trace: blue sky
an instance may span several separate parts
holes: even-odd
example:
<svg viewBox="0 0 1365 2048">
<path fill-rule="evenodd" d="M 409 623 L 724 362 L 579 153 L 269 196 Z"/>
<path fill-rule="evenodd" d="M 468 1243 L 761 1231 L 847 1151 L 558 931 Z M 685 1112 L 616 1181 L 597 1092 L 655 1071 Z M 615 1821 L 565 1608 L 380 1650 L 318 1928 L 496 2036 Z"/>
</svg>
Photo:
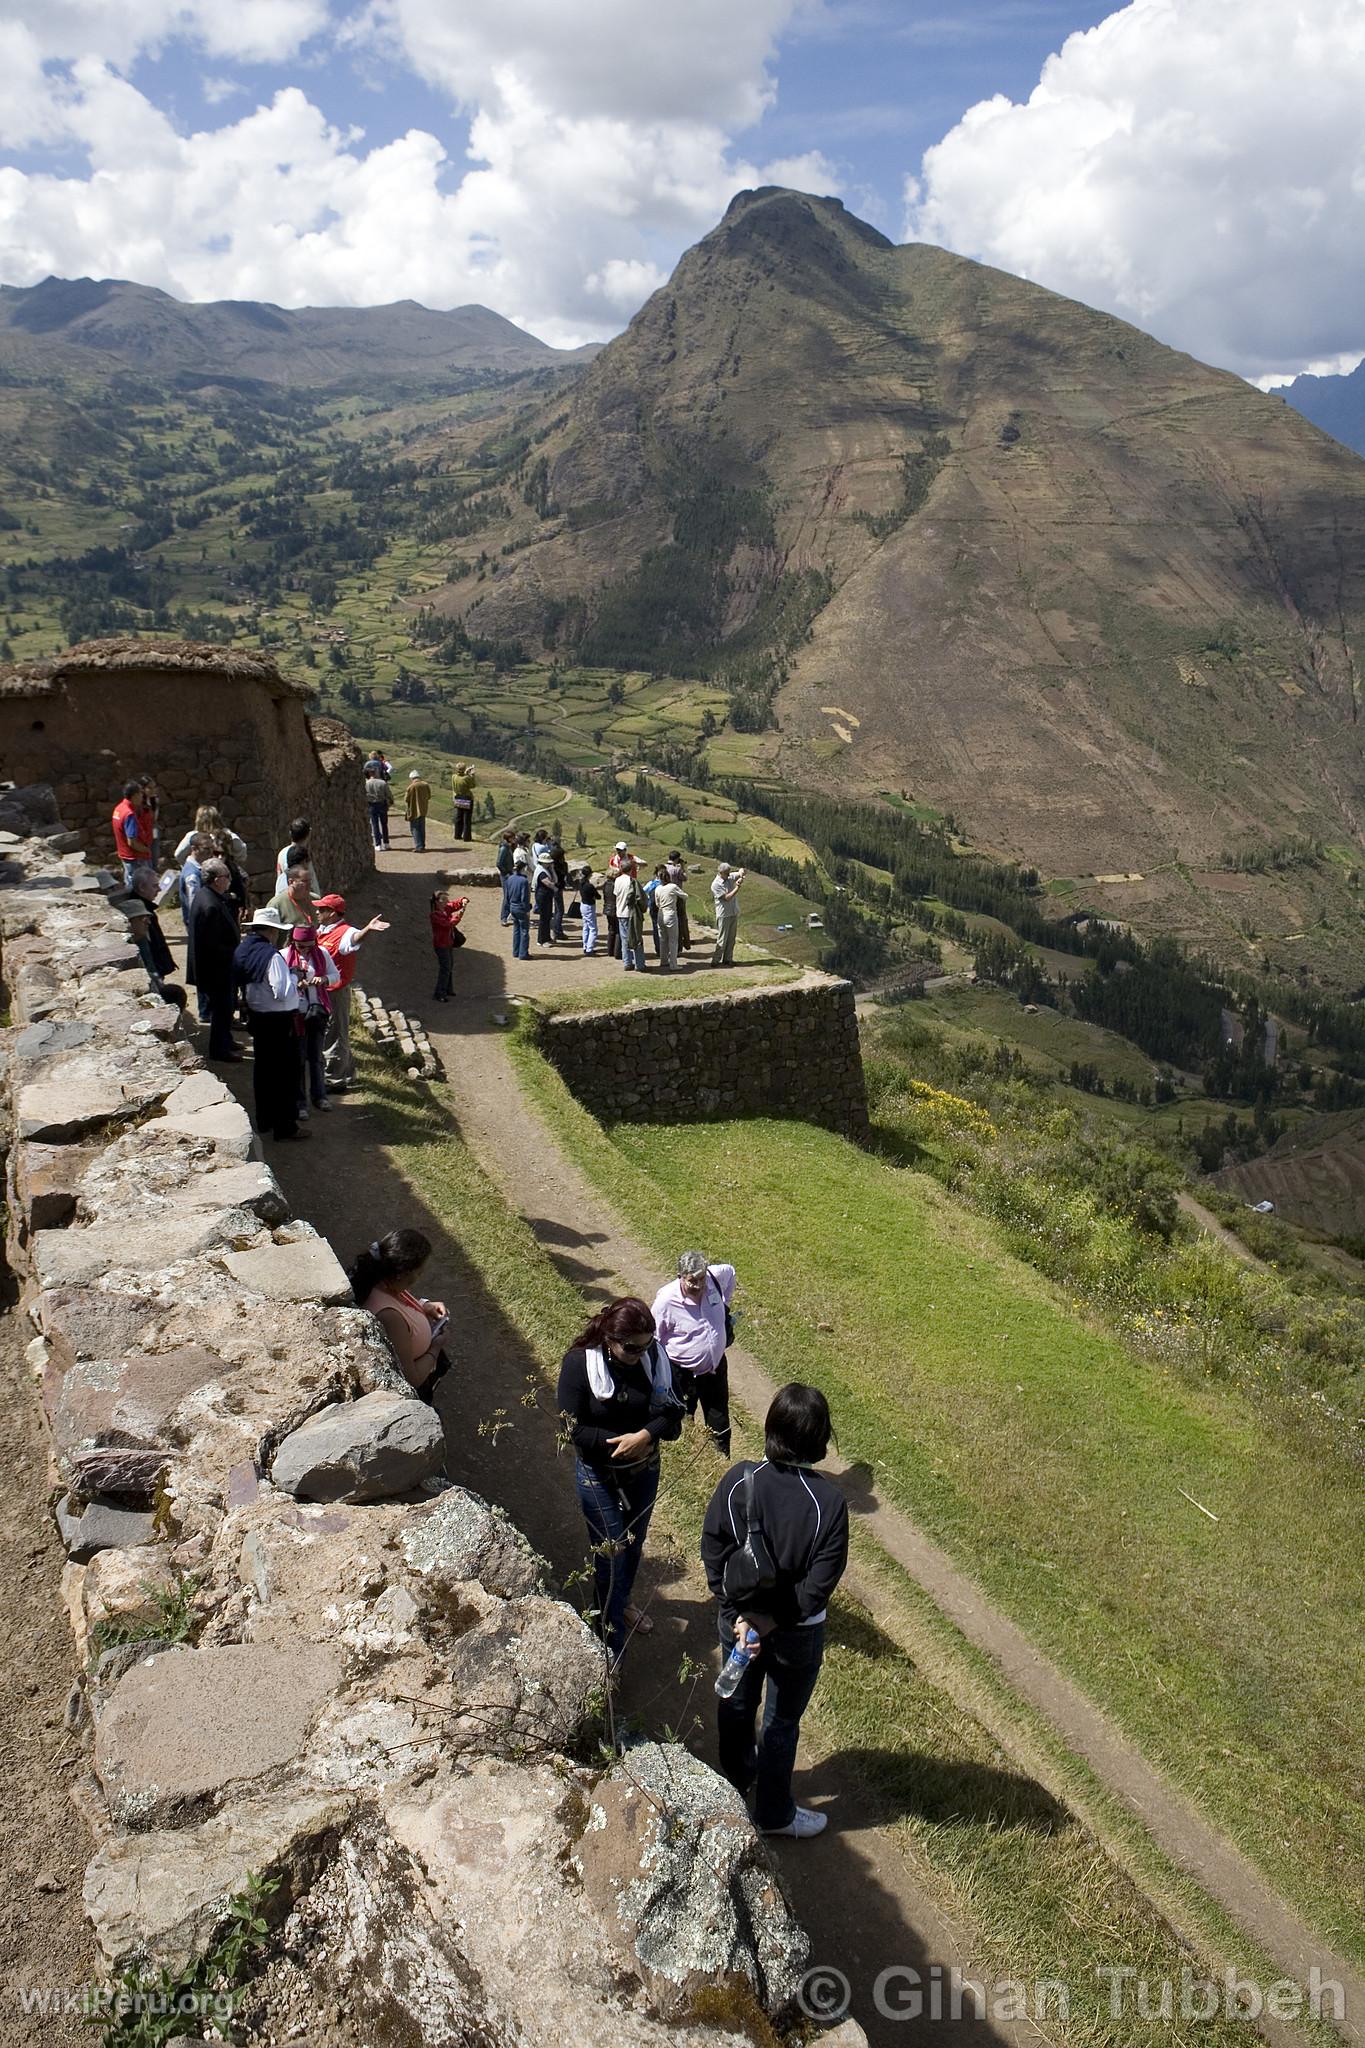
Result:
<svg viewBox="0 0 1365 2048">
<path fill-rule="evenodd" d="M 185 297 L 266 297 L 285 303 L 485 302 L 558 344 L 615 332 L 742 186 L 761 179 L 832 192 L 895 239 L 928 238 L 1111 309 L 1192 352 L 1263 379 L 1351 364 L 1365 348 L 1365 272 L 1357 259 L 1365 222 L 1365 10 L 1358 0 L 1132 0 L 1118 8 L 1052 0 L 690 0 L 685 13 L 642 0 L 259 0 L 9 0 L 0 29 L 0 130 L 14 145 L 0 160 L 0 281 L 28 284 L 49 273 L 129 276 Z"/>
</svg>

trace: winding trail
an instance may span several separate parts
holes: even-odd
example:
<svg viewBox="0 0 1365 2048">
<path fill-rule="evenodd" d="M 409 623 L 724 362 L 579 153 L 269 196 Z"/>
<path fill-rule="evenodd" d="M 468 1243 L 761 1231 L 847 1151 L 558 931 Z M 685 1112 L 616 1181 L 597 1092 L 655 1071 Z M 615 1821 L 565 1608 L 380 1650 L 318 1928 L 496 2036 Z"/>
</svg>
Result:
<svg viewBox="0 0 1365 2048">
<path fill-rule="evenodd" d="M 1177 1205 L 1202 1233 L 1218 1244 L 1240 1263 L 1254 1269 L 1264 1269 L 1264 1261 L 1252 1251 L 1211 1211 L 1186 1190 L 1177 1192 Z"/>
<path fill-rule="evenodd" d="M 566 786 L 562 790 L 560 797 L 551 803 L 534 808 L 501 821 L 494 836 L 476 843 L 491 844 L 506 830 L 524 820 L 541 816 L 550 811 L 560 808 L 570 800 L 573 793 L 571 788 Z M 429 829 L 429 841 L 432 834 Z"/>
<path fill-rule="evenodd" d="M 516 963 L 497 920 L 497 892 L 475 890 L 464 924 L 470 942 L 456 962 L 457 998 L 449 1007 L 431 1004 L 425 909 L 432 873 L 449 849 L 439 828 L 423 858 L 396 846 L 371 886 L 355 892 L 352 915 L 381 907 L 394 919 L 392 936 L 368 953 L 362 977 L 369 988 L 421 1017 L 446 1067 L 448 1095 L 461 1135 L 561 1271 L 590 1298 L 635 1293 L 650 1299 L 659 1281 L 658 1261 L 636 1241 L 559 1147 L 521 1094 L 495 1014 L 512 995 L 620 979 L 619 965 L 563 945 Z M 1365 2047 L 1365 1977 L 1327 1947 L 1236 1846 L 1132 1746 L 1117 1725 L 1029 1640 L 904 1512 L 870 1494 L 864 1470 L 849 1488 L 863 1526 L 1122 1802 L 1176 1866 L 1192 1875 L 1284 1972 L 1305 1984 L 1313 1967 L 1345 1990 L 1344 2037 Z M 834 1956 L 854 1980 L 854 2012 L 876 2044 L 916 2040 L 916 2023 L 880 2021 L 865 1995 L 877 1968 L 932 1960 L 972 1973 L 970 1938 L 943 1914 L 875 1811 L 840 1771 L 838 1755 L 811 1755 L 803 1739 L 804 1790 L 835 1803 L 837 1824 L 819 1846 L 777 1844 L 795 1904 L 816 1931 L 815 1961 Z M 572 1568 L 581 1553 L 581 1533 L 565 1488 L 546 1488 L 538 1461 L 510 1460 L 469 1429 L 469 1409 L 514 1406 L 529 1369 L 524 1348 L 472 1275 L 458 1388 L 448 1397 L 452 1475 L 503 1502 L 557 1567 Z M 300 1210 L 327 1231 L 344 1260 L 373 1235 L 386 1201 L 408 1222 L 421 1192 L 365 1159 L 364 1104 L 350 1096 L 311 1126 L 318 1144 L 272 1149 L 271 1161 Z M 629 1688 L 667 1686 L 680 1649 L 708 1657 L 709 1634 L 696 1638 L 697 1576 L 691 1560 L 675 1560 L 649 1595 L 659 1628 L 633 1650 Z M 729 1352 L 734 1399 L 753 1417 L 762 1417 L 776 1386 L 752 1357 L 736 1345 Z M 854 1567 L 847 1582 L 889 1636 L 897 1636 L 894 1599 Z M 954 2027 L 955 2042 L 1036 2041 L 1032 2028 L 962 2020 Z M 1301 2042 L 1300 2034 L 1273 2021 L 1261 2022 L 1266 2038 Z M 463 1257 L 434 1226 L 439 1256 Z M 339 1148 L 355 1171 L 337 1173 Z M 848 1470 L 831 1457 L 835 1477 Z"/>
</svg>

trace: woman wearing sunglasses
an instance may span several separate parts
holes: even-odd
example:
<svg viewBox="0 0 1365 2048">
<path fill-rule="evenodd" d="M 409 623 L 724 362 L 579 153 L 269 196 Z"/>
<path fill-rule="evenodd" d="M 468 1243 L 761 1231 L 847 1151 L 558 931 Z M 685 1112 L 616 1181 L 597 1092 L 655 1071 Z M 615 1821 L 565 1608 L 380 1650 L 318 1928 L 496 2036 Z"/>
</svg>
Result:
<svg viewBox="0 0 1365 2048">
<path fill-rule="evenodd" d="M 653 1625 L 630 1601 L 659 1484 L 659 1443 L 680 1436 L 684 1409 L 675 1389 L 668 1355 L 656 1338 L 653 1315 L 642 1300 L 624 1297 L 599 1310 L 562 1359 L 557 1405 L 567 1424 L 576 1454 L 576 1488 L 593 1548 L 598 1629 L 614 1662 L 618 1662 L 631 1632 L 649 1633 Z"/>
</svg>

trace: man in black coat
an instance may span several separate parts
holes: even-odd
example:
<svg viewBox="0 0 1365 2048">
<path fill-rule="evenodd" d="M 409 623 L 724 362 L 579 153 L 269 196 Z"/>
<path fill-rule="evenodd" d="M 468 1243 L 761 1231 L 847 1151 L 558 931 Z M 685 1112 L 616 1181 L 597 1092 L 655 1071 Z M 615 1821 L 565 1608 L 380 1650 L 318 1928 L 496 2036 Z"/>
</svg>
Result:
<svg viewBox="0 0 1365 2048">
<path fill-rule="evenodd" d="M 236 1061 L 243 1058 L 232 1035 L 231 1025 L 235 1004 L 233 958 L 241 937 L 235 905 L 231 896 L 232 874 L 226 861 L 214 857 L 203 864 L 201 885 L 195 894 L 190 911 L 190 934 L 196 985 L 208 1001 L 210 1030 L 209 1059 L 216 1061 Z"/>
</svg>

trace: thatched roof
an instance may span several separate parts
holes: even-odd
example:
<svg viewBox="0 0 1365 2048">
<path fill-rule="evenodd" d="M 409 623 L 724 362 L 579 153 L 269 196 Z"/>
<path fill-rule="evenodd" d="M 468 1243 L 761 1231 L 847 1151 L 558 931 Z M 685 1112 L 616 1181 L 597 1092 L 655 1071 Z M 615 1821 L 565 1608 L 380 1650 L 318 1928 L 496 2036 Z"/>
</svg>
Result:
<svg viewBox="0 0 1365 2048">
<path fill-rule="evenodd" d="M 0 697 L 42 697 L 51 695 L 59 684 L 104 674 L 121 680 L 138 675 L 159 674 L 190 676 L 214 676 L 260 683 L 276 697 L 291 696 L 307 699 L 314 694 L 308 685 L 285 677 L 269 657 L 232 646 L 172 639 L 110 639 L 83 642 L 51 657 L 35 661 L 0 665 Z"/>
</svg>

